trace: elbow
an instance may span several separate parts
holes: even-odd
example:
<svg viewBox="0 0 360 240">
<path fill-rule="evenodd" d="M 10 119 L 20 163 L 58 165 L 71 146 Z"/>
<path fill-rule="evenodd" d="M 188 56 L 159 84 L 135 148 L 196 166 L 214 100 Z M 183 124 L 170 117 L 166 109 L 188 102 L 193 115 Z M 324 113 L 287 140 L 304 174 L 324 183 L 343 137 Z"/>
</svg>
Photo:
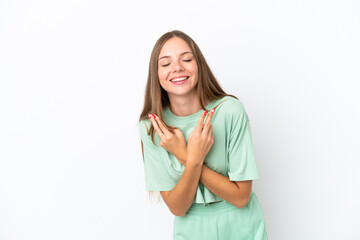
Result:
<svg viewBox="0 0 360 240">
<path fill-rule="evenodd" d="M 181 213 L 179 214 L 174 215 L 176 214 L 173 215 L 180 217 L 183 217 L 187 214 L 183 213 L 185 214 Z"/>
<path fill-rule="evenodd" d="M 171 213 L 175 216 L 177 216 L 182 217 L 186 215 L 187 209 L 184 209 L 181 204 L 179 207 L 178 204 L 175 203 L 170 200 L 170 202 L 168 196 L 163 193 L 163 197 L 164 201 L 166 204 Z"/>
<path fill-rule="evenodd" d="M 172 206 L 173 207 L 169 207 L 169 209 L 174 216 L 183 217 L 185 216 L 188 210 L 188 209 L 181 206 L 180 207 L 176 207 Z"/>
<path fill-rule="evenodd" d="M 238 198 L 235 204 L 234 203 L 235 207 L 236 207 L 240 209 L 241 208 L 245 207 L 248 203 L 250 199 L 250 195 L 249 197 L 242 197 Z"/>
<path fill-rule="evenodd" d="M 171 212 L 174 216 L 183 217 L 187 214 L 185 213 L 187 212 L 176 209 L 170 209 Z"/>
</svg>

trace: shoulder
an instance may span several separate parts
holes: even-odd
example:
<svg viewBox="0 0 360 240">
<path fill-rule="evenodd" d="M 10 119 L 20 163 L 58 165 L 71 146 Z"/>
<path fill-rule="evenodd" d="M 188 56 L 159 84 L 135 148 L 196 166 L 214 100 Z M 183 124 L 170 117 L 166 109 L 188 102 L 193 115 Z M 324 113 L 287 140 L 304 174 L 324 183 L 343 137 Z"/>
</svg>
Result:
<svg viewBox="0 0 360 240">
<path fill-rule="evenodd" d="M 158 139 L 157 134 L 154 134 L 154 142 L 152 140 L 150 133 L 151 122 L 150 119 L 144 119 L 146 120 L 141 120 L 139 123 L 139 130 L 141 141 L 143 142 L 143 146 L 147 148 L 148 147 L 155 149 L 157 149 L 158 148 L 160 139 Z M 155 144 L 153 143 L 155 142 Z"/>
<path fill-rule="evenodd" d="M 149 141 L 150 140 L 151 142 L 151 136 L 149 134 L 150 129 L 151 125 L 151 121 L 148 119 L 144 119 L 146 120 L 141 120 L 139 123 L 139 129 L 140 137 L 143 142 L 145 141 Z"/>
<path fill-rule="evenodd" d="M 240 116 L 246 114 L 245 108 L 243 102 L 233 97 L 229 96 L 226 96 L 218 100 L 219 103 L 217 103 L 216 111 L 220 112 L 220 111 L 227 116 Z"/>
</svg>

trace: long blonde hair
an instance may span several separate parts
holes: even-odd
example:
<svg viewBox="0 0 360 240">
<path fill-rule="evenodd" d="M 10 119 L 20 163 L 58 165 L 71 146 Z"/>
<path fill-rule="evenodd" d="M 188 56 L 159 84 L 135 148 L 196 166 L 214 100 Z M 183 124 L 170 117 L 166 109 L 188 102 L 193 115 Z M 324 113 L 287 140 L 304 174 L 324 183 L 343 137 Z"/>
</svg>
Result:
<svg viewBox="0 0 360 240">
<path fill-rule="evenodd" d="M 184 40 L 190 48 L 197 64 L 198 70 L 198 81 L 196 88 L 198 94 L 201 107 L 205 110 L 205 103 L 218 99 L 225 96 L 231 96 L 235 98 L 235 96 L 228 94 L 223 90 L 210 69 L 200 49 L 192 38 L 183 32 L 175 30 L 164 34 L 158 39 L 153 48 L 150 59 L 148 77 L 145 92 L 144 104 L 143 109 L 140 115 L 139 121 L 147 119 L 149 113 L 155 114 L 163 120 L 163 107 L 169 106 L 170 102 L 166 91 L 161 87 L 158 76 L 158 58 L 161 50 L 166 41 L 174 37 L 178 37 Z M 154 128 L 152 124 L 147 134 L 151 135 L 152 142 L 155 144 L 154 139 Z"/>
</svg>

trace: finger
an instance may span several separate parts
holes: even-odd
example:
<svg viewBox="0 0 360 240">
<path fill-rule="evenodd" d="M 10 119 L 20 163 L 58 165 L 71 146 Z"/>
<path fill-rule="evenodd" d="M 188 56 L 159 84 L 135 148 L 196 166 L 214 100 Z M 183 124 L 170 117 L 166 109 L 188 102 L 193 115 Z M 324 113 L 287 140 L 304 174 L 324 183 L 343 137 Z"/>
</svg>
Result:
<svg viewBox="0 0 360 240">
<path fill-rule="evenodd" d="M 208 114 L 206 119 L 204 125 L 203 131 L 208 132 L 209 130 L 209 126 L 211 125 L 211 121 L 215 111 L 215 108 L 214 108 L 210 110 L 209 114 Z"/>
<path fill-rule="evenodd" d="M 167 137 L 171 137 L 171 135 L 173 135 L 171 131 L 169 129 L 165 124 L 157 115 L 153 114 L 154 118 L 157 123 L 159 127 L 162 131 L 165 136 Z"/>
<path fill-rule="evenodd" d="M 164 134 L 158 125 L 157 121 L 154 119 L 154 115 L 152 114 L 148 114 L 149 118 L 151 121 L 152 125 L 153 125 L 155 130 L 158 134 L 161 140 L 164 140 L 162 139 L 166 136 Z"/>
<path fill-rule="evenodd" d="M 199 118 L 197 125 L 195 129 L 195 130 L 200 131 L 202 130 L 205 117 L 208 113 L 209 111 L 207 110 L 203 112 Z"/>
<path fill-rule="evenodd" d="M 211 123 L 210 122 L 209 126 L 203 128 L 202 134 L 207 135 L 205 136 L 210 136 L 211 135 L 213 131 L 213 127 Z"/>
<path fill-rule="evenodd" d="M 213 127 L 210 123 L 210 126 L 201 133 L 206 135 L 208 140 L 211 140 L 213 137 L 213 133 L 212 129 L 213 131 Z"/>
<path fill-rule="evenodd" d="M 212 124 L 211 126 L 210 137 L 212 141 L 213 144 L 214 142 L 213 132 L 212 129 Z"/>
</svg>

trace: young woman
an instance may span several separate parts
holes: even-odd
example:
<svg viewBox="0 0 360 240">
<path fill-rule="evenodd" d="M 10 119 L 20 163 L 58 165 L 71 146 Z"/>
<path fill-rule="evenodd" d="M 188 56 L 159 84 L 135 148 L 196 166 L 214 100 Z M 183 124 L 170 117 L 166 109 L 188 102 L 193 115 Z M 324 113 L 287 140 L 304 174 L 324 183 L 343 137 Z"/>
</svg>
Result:
<svg viewBox="0 0 360 240">
<path fill-rule="evenodd" d="M 216 80 L 196 43 L 187 35 L 180 31 L 172 31 L 166 33 L 158 39 L 153 49 L 151 56 L 143 110 L 140 117 L 140 133 L 145 169 L 146 191 L 160 191 L 163 200 L 174 215 L 173 239 L 206 240 L 233 240 L 237 239 L 256 240 L 262 240 L 267 239 L 267 235 L 262 210 L 257 197 L 252 190 L 252 180 L 259 178 L 253 151 L 249 120 L 243 105 L 236 97 L 225 93 Z"/>
</svg>

